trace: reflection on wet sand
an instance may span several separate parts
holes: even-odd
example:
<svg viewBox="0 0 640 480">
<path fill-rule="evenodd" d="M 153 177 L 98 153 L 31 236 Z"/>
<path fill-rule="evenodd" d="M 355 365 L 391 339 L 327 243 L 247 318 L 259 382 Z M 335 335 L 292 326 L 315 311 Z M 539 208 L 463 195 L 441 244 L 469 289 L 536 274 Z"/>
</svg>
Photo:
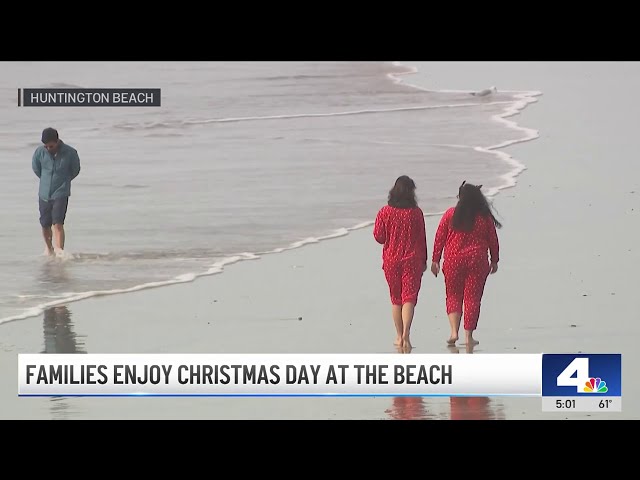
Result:
<svg viewBox="0 0 640 480">
<path fill-rule="evenodd" d="M 450 397 L 450 420 L 505 420 L 503 405 L 488 397 Z"/>
<path fill-rule="evenodd" d="M 69 309 L 65 306 L 55 306 L 45 310 L 43 322 L 44 344 L 44 351 L 41 353 L 59 354 L 87 353 L 84 347 L 84 337 L 76 334 L 74 330 Z M 70 408 L 68 400 L 63 397 L 51 397 L 50 409 L 53 419 L 67 419 L 74 413 Z"/>
<path fill-rule="evenodd" d="M 391 407 L 385 411 L 389 416 L 391 418 L 395 420 L 421 420 L 433 418 L 433 415 L 427 410 L 427 406 L 422 397 L 394 397 L 393 402 Z"/>
<path fill-rule="evenodd" d="M 46 309 L 44 312 L 43 326 L 44 338 L 44 351 L 41 353 L 87 353 L 84 349 L 83 337 L 77 335 L 73 329 L 73 325 L 71 319 L 71 314 L 69 310 L 66 306 L 57 306 Z"/>
<path fill-rule="evenodd" d="M 391 407 L 384 412 L 393 420 L 438 420 L 500 420 L 505 419 L 504 406 L 499 400 L 487 397 L 450 397 L 446 398 L 430 397 L 394 397 Z M 454 355 L 460 353 L 460 348 L 451 345 L 447 350 Z M 464 348 L 467 354 L 473 354 L 474 346 L 469 346 Z M 399 350 L 399 353 L 409 354 L 410 350 Z"/>
</svg>

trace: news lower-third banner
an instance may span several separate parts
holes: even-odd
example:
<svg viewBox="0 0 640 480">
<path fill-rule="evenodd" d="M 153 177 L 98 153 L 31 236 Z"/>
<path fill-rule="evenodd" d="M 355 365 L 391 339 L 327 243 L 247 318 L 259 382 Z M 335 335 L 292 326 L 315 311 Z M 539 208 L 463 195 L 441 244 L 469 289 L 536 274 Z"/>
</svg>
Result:
<svg viewBox="0 0 640 480">
<path fill-rule="evenodd" d="M 161 89 L 157 88 L 26 88 L 18 90 L 18 107 L 161 107 Z"/>
<path fill-rule="evenodd" d="M 263 396 L 550 396 L 554 405 L 558 399 L 581 397 L 597 399 L 621 396 L 621 354 L 517 354 L 508 354 L 254 354 L 20 354 L 18 365 L 18 395 L 25 396 Z"/>
</svg>

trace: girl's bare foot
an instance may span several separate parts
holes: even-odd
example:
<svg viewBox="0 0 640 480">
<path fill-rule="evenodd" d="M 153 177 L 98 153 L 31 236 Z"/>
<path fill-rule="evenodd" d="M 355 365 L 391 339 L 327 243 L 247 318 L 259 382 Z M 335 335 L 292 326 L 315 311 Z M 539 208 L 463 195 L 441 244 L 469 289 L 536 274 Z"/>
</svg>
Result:
<svg viewBox="0 0 640 480">
<path fill-rule="evenodd" d="M 397 346 L 402 346 L 402 337 L 398 336 L 394 342 L 394 345 Z"/>
<path fill-rule="evenodd" d="M 469 332 L 465 332 L 466 340 L 466 344 L 468 347 L 472 347 L 479 344 L 479 343 L 480 342 L 472 337 L 472 333 L 470 330 Z"/>
<path fill-rule="evenodd" d="M 448 340 L 447 339 L 447 344 L 451 345 L 455 345 L 455 344 L 458 340 L 458 336 L 452 334 Z"/>
</svg>

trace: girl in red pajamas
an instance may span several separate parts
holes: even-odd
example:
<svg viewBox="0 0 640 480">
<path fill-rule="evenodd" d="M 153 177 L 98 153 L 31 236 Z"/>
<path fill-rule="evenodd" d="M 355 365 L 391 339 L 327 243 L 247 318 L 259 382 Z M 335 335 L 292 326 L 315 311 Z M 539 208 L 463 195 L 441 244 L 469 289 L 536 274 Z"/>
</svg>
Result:
<svg viewBox="0 0 640 480">
<path fill-rule="evenodd" d="M 442 271 L 445 278 L 446 300 L 446 308 L 451 328 L 451 333 L 448 343 L 453 346 L 458 339 L 458 335 L 464 304 L 464 326 L 467 346 L 472 346 L 480 343 L 472 337 L 477 326 L 483 293 L 487 277 L 498 270 L 499 252 L 499 244 L 496 229 L 502 226 L 494 217 L 487 201 L 480 189 L 482 185 L 477 186 L 463 182 L 459 189 L 457 205 L 446 211 L 441 220 L 435 236 L 431 270 L 436 278 L 440 270 L 440 261 L 444 248 L 444 261 Z"/>
<path fill-rule="evenodd" d="M 395 344 L 405 350 L 411 350 L 410 331 L 421 285 L 422 275 L 426 269 L 427 255 L 426 232 L 423 212 L 417 205 L 415 194 L 415 182 L 407 176 L 401 176 L 396 181 L 388 196 L 388 204 L 380 209 L 376 217 L 373 234 L 376 241 L 383 245 L 382 266 L 389 288 L 392 306 L 392 315 L 397 334 Z"/>
</svg>

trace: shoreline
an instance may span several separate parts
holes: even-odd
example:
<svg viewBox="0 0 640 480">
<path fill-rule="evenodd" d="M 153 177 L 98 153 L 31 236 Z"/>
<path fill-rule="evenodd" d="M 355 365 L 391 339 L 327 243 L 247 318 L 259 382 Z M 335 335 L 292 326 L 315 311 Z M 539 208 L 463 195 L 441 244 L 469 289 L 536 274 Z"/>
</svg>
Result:
<svg viewBox="0 0 640 480">
<path fill-rule="evenodd" d="M 311 237 L 293 242 L 286 246 L 263 252 L 242 252 L 225 257 L 221 260 L 210 265 L 208 269 L 200 272 L 187 272 L 166 280 L 145 283 L 124 288 L 79 292 L 74 292 L 68 296 L 25 309 L 22 313 L 0 318 L 0 328 L 5 324 L 39 316 L 48 308 L 98 297 L 121 295 L 149 289 L 153 289 L 194 282 L 201 278 L 224 273 L 226 267 L 247 260 L 258 260 L 264 256 L 290 251 L 310 245 L 346 236 L 353 232 L 373 226 L 374 219 L 362 222 L 353 226 L 340 228 L 318 237 Z M 539 132 L 533 129 L 519 126 L 515 121 L 506 120 L 506 118 L 521 114 L 527 106 L 538 101 L 537 97 L 543 94 L 538 91 L 519 91 L 505 90 L 504 93 L 513 93 L 516 100 L 501 103 L 512 106 L 504 109 L 503 113 L 491 116 L 491 120 L 504 123 L 507 128 L 528 133 L 525 138 L 505 141 L 499 144 L 485 147 L 468 145 L 476 151 L 494 155 L 507 164 L 513 166 L 512 170 L 498 177 L 505 183 L 484 193 L 491 200 L 503 190 L 515 187 L 517 177 L 526 170 L 526 166 L 511 155 L 500 150 L 509 146 L 534 140 L 539 137 Z M 431 90 L 404 81 L 400 76 L 417 74 L 420 69 L 398 62 L 392 62 L 392 66 L 408 68 L 407 72 L 385 74 L 392 82 L 423 91 L 438 93 L 469 93 L 469 91 L 451 90 Z M 417 106 L 400 109 L 405 110 L 433 108 L 444 108 L 440 106 Z M 425 211 L 425 218 L 443 215 L 444 211 L 437 212 Z M 307 114 L 292 116 L 331 116 L 337 113 Z M 243 119 L 222 119 L 217 121 L 238 121 Z M 292 117 L 285 115 L 272 118 L 285 118 Z M 343 114 L 356 114 L 360 112 L 344 112 Z M 51 261 L 44 257 L 43 261 Z M 457 106 L 464 108 L 464 104 Z M 393 112 L 399 109 L 388 110 Z"/>
<path fill-rule="evenodd" d="M 502 190 L 515 187 L 517 183 L 516 178 L 526 170 L 526 165 L 516 160 L 513 156 L 501 150 L 510 146 L 534 140 L 540 137 L 539 131 L 534 129 L 520 126 L 517 122 L 506 119 L 520 114 L 531 104 L 536 103 L 543 92 L 535 90 L 528 91 L 506 90 L 500 92 L 513 94 L 520 101 L 506 102 L 514 105 L 510 108 L 505 108 L 503 113 L 491 116 L 492 120 L 503 124 L 510 129 L 522 132 L 526 134 L 525 138 L 505 141 L 495 145 L 487 146 L 470 146 L 476 151 L 495 155 L 501 160 L 513 167 L 511 171 L 499 177 L 505 180 L 505 184 L 495 188 L 484 194 L 489 198 L 493 198 Z M 410 87 L 427 92 L 442 93 L 473 93 L 468 90 L 433 90 L 403 81 L 399 76 L 406 75 L 414 75 L 419 73 L 419 69 L 395 61 L 393 65 L 407 67 L 409 71 L 395 74 L 391 73 L 387 75 L 396 83 L 402 83 Z"/>
</svg>

